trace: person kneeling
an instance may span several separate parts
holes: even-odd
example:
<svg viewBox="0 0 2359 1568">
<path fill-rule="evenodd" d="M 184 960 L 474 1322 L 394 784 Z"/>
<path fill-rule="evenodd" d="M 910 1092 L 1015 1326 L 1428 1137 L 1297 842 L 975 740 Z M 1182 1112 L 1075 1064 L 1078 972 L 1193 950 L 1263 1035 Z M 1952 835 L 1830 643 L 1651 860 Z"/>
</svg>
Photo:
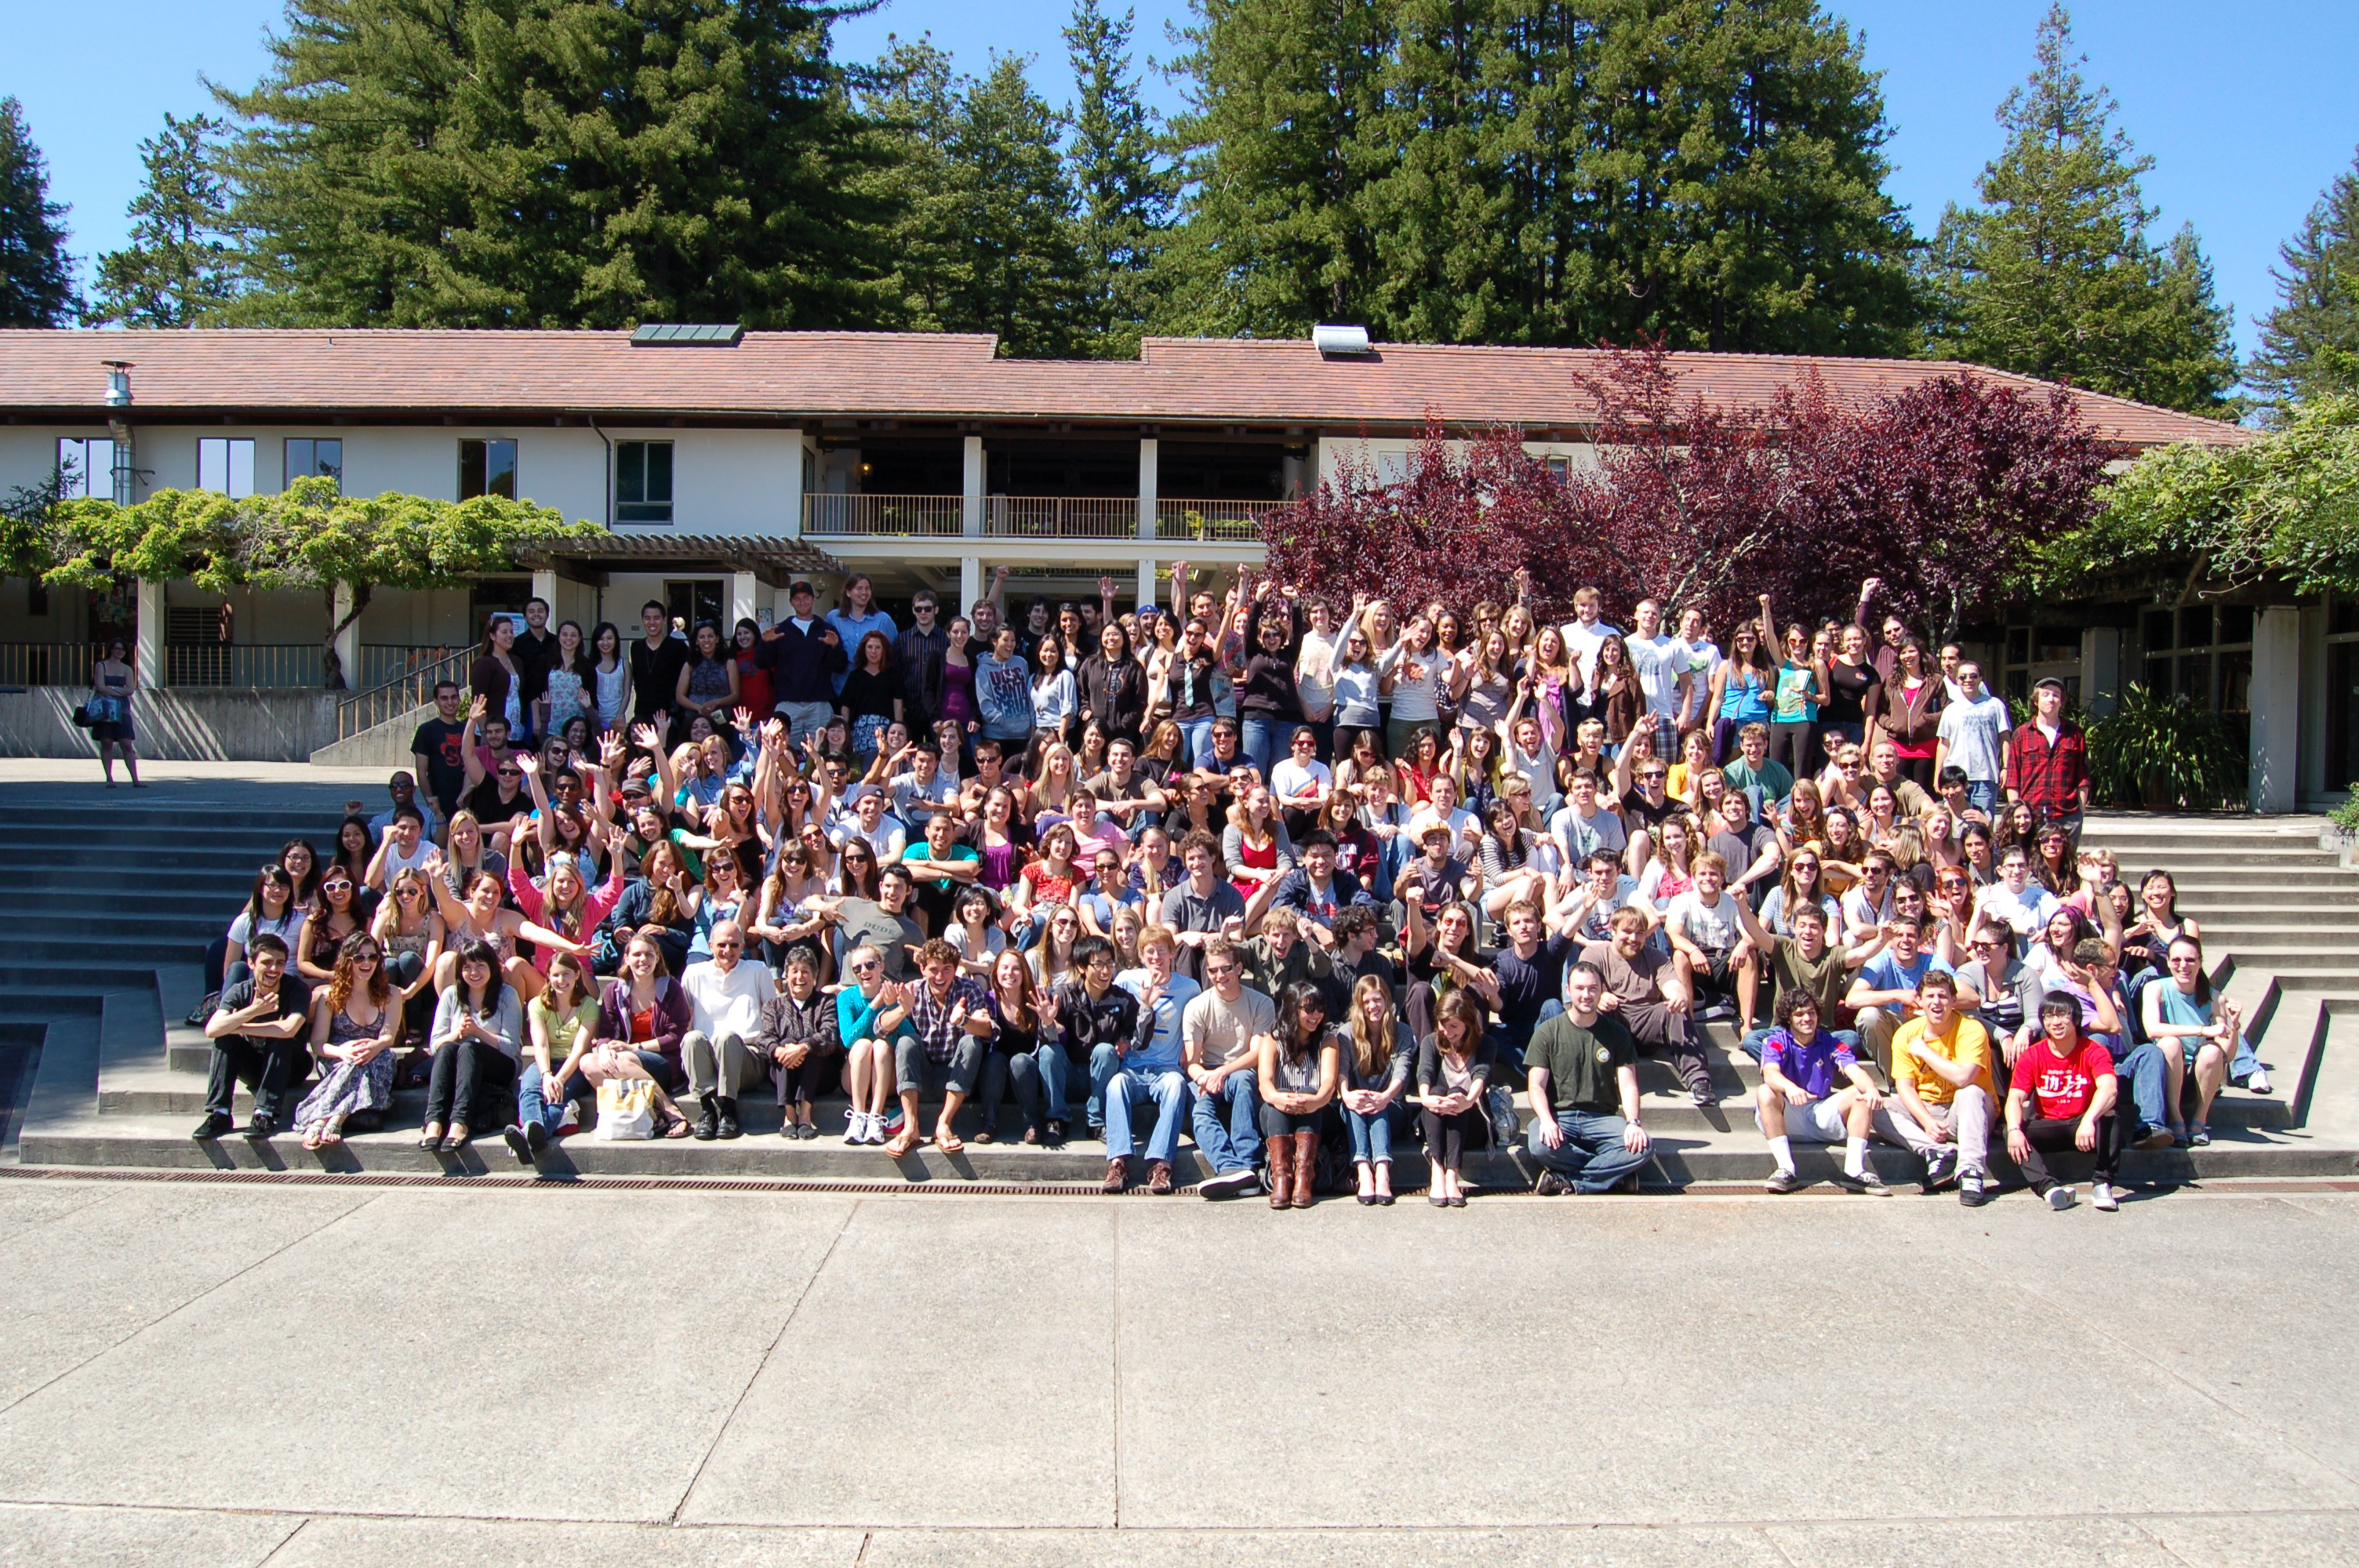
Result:
<svg viewBox="0 0 2359 1568">
<path fill-rule="evenodd" d="M 2119 1085 L 2112 1058 L 2104 1044 L 2081 1033 L 2079 1002 L 2059 996 L 2042 1002 L 2039 1011 L 2041 1037 L 2028 1044 L 2015 1064 L 2006 1103 L 2007 1149 L 2035 1193 L 2060 1212 L 2074 1206 L 2074 1188 L 2055 1182 L 2042 1155 L 2072 1147 L 2096 1157 L 2092 1203 L 2103 1212 L 2119 1208 L 2114 1189 L 2125 1141 L 2126 1121 L 2116 1113 Z"/>
<path fill-rule="evenodd" d="M 1835 1183 L 1848 1192 L 1887 1197 L 1891 1191 L 1865 1164 L 1864 1151 L 1880 1096 L 1873 1076 L 1859 1064 L 1851 1045 L 1820 1028 L 1820 1002 L 1807 990 L 1788 989 L 1778 995 L 1776 1010 L 1777 1024 L 1762 1043 L 1762 1083 L 1756 1092 L 1756 1117 L 1778 1168 L 1765 1184 L 1769 1193 L 1790 1193 L 1802 1185 L 1791 1151 L 1794 1141 L 1845 1146 L 1844 1165 Z"/>
<path fill-rule="evenodd" d="M 1527 1088 L 1534 1117 L 1527 1137 L 1528 1151 L 1544 1167 L 1533 1188 L 1543 1196 L 1573 1192 L 1597 1194 L 1621 1187 L 1636 1191 L 1637 1173 L 1649 1159 L 1650 1138 L 1640 1123 L 1636 1043 L 1620 1018 L 1600 1011 L 1605 983 L 1603 970 L 1584 959 L 1566 970 L 1566 1010 L 1538 1026 L 1527 1052 Z"/>
</svg>

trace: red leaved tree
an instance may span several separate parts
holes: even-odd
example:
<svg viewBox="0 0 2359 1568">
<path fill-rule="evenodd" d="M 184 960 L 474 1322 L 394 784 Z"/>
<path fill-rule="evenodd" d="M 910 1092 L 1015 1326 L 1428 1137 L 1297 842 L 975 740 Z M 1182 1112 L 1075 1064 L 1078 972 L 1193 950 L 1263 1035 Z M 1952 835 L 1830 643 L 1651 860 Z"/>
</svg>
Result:
<svg viewBox="0 0 2359 1568">
<path fill-rule="evenodd" d="M 1516 568 L 1530 571 L 1540 612 L 1566 612 L 1576 588 L 1599 586 L 1617 617 L 1641 598 L 1701 611 L 1715 628 L 1754 613 L 1759 594 L 1771 593 L 1781 614 L 1847 613 L 1864 577 L 1881 577 L 1902 611 L 1950 637 L 1973 608 L 1994 602 L 2024 548 L 2083 523 L 2093 508 L 2106 455 L 2062 389 L 2043 399 L 1970 375 L 1942 376 L 1864 408 L 1840 406 L 1813 371 L 1777 390 L 1766 408 L 1714 405 L 1680 390 L 1673 359 L 1658 341 L 1609 352 L 1603 373 L 1583 380 L 1598 406 L 1594 461 L 1560 479 L 1524 451 L 1517 431 L 1501 428 L 1452 444 L 1433 415 L 1401 478 L 1385 482 L 1363 456 L 1349 457 L 1315 495 L 1269 519 L 1263 532 L 1277 576 L 1339 600 L 1362 589 L 1412 604 L 1434 599 L 1462 605 L 1511 596 Z"/>
</svg>

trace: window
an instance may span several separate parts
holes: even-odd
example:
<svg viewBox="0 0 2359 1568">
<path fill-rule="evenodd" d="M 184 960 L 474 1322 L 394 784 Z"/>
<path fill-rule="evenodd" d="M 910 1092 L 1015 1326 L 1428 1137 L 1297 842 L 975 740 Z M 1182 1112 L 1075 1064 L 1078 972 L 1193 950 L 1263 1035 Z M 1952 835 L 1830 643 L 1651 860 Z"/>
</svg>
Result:
<svg viewBox="0 0 2359 1568">
<path fill-rule="evenodd" d="M 114 442 L 107 438 L 62 438 L 58 443 L 57 468 L 62 482 L 62 496 L 68 499 L 113 498 Z"/>
<path fill-rule="evenodd" d="M 512 500 L 516 499 L 516 442 L 512 439 L 462 439 L 459 444 L 459 499 L 462 501 L 488 494 Z"/>
<path fill-rule="evenodd" d="M 237 498 L 254 495 L 254 441 L 249 438 L 204 438 L 199 440 L 198 489 Z"/>
<path fill-rule="evenodd" d="M 665 584 L 665 597 L 670 616 L 685 624 L 692 638 L 694 628 L 703 621 L 721 622 L 723 583 L 718 579 L 667 580 Z"/>
<path fill-rule="evenodd" d="M 669 442 L 620 441 L 616 445 L 616 522 L 669 524 L 673 521 L 673 444 Z"/>
<path fill-rule="evenodd" d="M 322 477 L 336 482 L 341 488 L 342 470 L 341 438 L 288 438 L 285 443 L 285 475 L 288 481 L 305 477 Z"/>
</svg>

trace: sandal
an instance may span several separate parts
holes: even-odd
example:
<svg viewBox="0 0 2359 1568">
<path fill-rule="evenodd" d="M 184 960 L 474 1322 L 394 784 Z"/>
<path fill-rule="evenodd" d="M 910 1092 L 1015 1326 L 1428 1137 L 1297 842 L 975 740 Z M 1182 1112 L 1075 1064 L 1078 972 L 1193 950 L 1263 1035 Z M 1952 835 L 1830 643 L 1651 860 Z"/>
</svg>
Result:
<svg viewBox="0 0 2359 1568">
<path fill-rule="evenodd" d="M 994 1143 L 996 1140 L 995 1129 L 986 1126 L 978 1130 L 977 1137 L 973 1141 L 979 1145 L 986 1145 Z"/>
<path fill-rule="evenodd" d="M 938 1151 L 945 1154 L 953 1154 L 962 1151 L 965 1143 L 949 1128 L 941 1128 L 937 1130 L 934 1141 Z"/>
<path fill-rule="evenodd" d="M 690 1130 L 690 1125 L 684 1118 L 669 1117 L 660 1133 L 663 1139 L 677 1139 L 688 1136 Z"/>
<path fill-rule="evenodd" d="M 905 1127 L 903 1131 L 883 1146 L 890 1157 L 898 1160 L 909 1154 L 921 1140 L 913 1127 Z"/>
<path fill-rule="evenodd" d="M 2190 1123 L 2188 1130 L 2188 1141 L 2190 1147 L 2207 1147 L 2212 1142 L 2207 1122 L 2194 1121 Z"/>
<path fill-rule="evenodd" d="M 319 1147 L 340 1145 L 343 1141 L 342 1118 L 322 1124 L 319 1136 Z"/>
<path fill-rule="evenodd" d="M 309 1152 L 318 1152 L 324 1141 L 322 1134 L 324 1123 L 314 1123 L 304 1130 L 300 1142 L 300 1147 Z"/>
</svg>

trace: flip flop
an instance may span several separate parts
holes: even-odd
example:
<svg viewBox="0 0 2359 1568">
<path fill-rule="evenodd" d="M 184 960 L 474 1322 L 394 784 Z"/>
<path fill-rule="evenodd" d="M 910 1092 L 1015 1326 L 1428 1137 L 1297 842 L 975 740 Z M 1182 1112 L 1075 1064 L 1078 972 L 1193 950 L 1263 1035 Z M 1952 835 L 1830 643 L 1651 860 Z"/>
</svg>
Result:
<svg viewBox="0 0 2359 1568">
<path fill-rule="evenodd" d="M 300 1141 L 300 1147 L 309 1152 L 316 1152 L 322 1146 L 322 1124 L 316 1123 L 306 1130 Z"/>
<path fill-rule="evenodd" d="M 914 1129 L 905 1128 L 904 1131 L 887 1142 L 884 1147 L 890 1157 L 897 1160 L 910 1153 L 920 1141 Z"/>
<path fill-rule="evenodd" d="M 939 1152 L 948 1154 L 962 1152 L 964 1146 L 963 1141 L 954 1132 L 941 1129 L 935 1136 L 935 1142 Z"/>
</svg>

